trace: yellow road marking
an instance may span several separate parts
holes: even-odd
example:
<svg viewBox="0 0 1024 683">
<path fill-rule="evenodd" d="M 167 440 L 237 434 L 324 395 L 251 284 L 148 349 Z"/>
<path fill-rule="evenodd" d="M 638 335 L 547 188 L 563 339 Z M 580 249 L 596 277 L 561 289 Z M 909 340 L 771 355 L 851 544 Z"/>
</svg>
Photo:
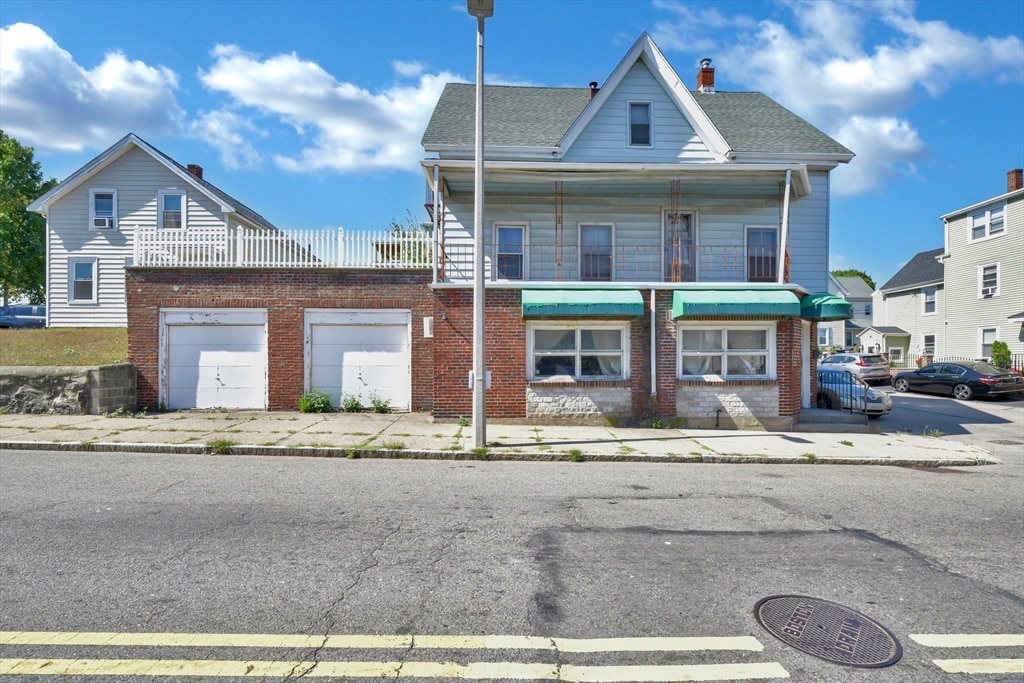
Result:
<svg viewBox="0 0 1024 683">
<path fill-rule="evenodd" d="M 581 639 L 552 638 L 506 635 L 422 635 L 418 636 L 358 635 L 335 635 L 321 636 L 277 634 L 129 633 L 23 632 L 1 631 L 0 645 L 151 646 L 184 647 L 312 648 L 343 649 L 496 649 L 551 650 L 576 653 L 599 652 L 635 652 L 733 650 L 760 652 L 764 647 L 756 638 L 748 636 L 726 637 L 673 637 Z"/>
<path fill-rule="evenodd" d="M 911 634 L 910 638 L 923 646 L 939 648 L 972 647 L 1024 647 L 1024 634 Z"/>
<path fill-rule="evenodd" d="M 1024 673 L 1024 659 L 949 659 L 932 661 L 944 671 L 950 673 L 965 673 L 969 674 L 980 673 Z"/>
<path fill-rule="evenodd" d="M 218 677 L 281 677 L 294 671 L 308 677 L 395 678 L 454 678 L 458 679 L 559 680 L 571 683 L 619 683 L 629 681 L 716 681 L 789 678 L 788 672 L 778 663 L 759 663 L 704 665 L 637 666 L 582 666 L 502 662 L 493 663 L 371 662 L 320 662 L 314 666 L 308 662 L 183 660 L 0 659 L 0 674 L 42 675 L 68 675 Z"/>
</svg>

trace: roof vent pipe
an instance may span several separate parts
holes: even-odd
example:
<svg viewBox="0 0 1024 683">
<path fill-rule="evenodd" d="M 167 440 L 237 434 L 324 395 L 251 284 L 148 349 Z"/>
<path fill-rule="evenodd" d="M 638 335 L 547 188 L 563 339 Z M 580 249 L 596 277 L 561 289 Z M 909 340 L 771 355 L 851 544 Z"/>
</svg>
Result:
<svg viewBox="0 0 1024 683">
<path fill-rule="evenodd" d="M 701 67 L 697 76 L 697 90 L 702 93 L 715 93 L 714 82 L 714 68 L 710 67 L 712 59 L 708 58 L 703 58 L 700 63 Z"/>
<path fill-rule="evenodd" d="M 592 100 L 596 95 L 599 91 L 598 82 L 594 81 L 589 83 L 590 91 L 590 99 Z"/>
<path fill-rule="evenodd" d="M 188 172 L 200 179 L 204 178 L 203 177 L 203 168 L 196 164 L 189 164 L 187 167 Z"/>
</svg>

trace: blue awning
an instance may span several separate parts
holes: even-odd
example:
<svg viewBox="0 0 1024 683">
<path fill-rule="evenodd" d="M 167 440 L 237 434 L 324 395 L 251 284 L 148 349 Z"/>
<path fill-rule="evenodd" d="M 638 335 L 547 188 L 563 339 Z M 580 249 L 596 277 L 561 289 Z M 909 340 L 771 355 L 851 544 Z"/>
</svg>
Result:
<svg viewBox="0 0 1024 683">
<path fill-rule="evenodd" d="M 788 290 L 678 290 L 673 292 L 673 318 L 696 316 L 727 316 L 748 317 L 771 316 L 790 316 L 795 317 L 800 315 L 800 302 L 794 293 Z"/>
<path fill-rule="evenodd" d="M 644 314 L 644 305 L 641 293 L 637 290 L 548 289 L 522 290 L 522 313 L 524 317 L 545 316 L 638 316 Z"/>
</svg>

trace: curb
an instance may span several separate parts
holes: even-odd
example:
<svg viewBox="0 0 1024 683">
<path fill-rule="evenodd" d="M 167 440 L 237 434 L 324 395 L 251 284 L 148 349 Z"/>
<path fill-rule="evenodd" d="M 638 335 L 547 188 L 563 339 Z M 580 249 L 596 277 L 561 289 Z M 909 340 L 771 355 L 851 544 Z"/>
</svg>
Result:
<svg viewBox="0 0 1024 683">
<path fill-rule="evenodd" d="M 488 451 L 484 456 L 468 451 L 393 449 L 376 449 L 302 446 L 294 447 L 232 445 L 224 453 L 214 453 L 210 446 L 191 444 L 127 443 L 115 442 L 41 442 L 37 441 L 15 442 L 0 442 L 0 450 L 45 450 L 69 452 L 171 454 L 181 455 L 302 457 L 358 459 L 557 462 L 637 462 L 698 464 L 847 465 L 893 466 L 910 468 L 965 467 L 1003 464 L 999 460 L 981 457 L 941 458 L 884 458 L 872 456 L 862 458 L 794 456 L 790 457 L 731 454 L 686 455 L 582 454 L 576 460 L 568 453 Z"/>
</svg>

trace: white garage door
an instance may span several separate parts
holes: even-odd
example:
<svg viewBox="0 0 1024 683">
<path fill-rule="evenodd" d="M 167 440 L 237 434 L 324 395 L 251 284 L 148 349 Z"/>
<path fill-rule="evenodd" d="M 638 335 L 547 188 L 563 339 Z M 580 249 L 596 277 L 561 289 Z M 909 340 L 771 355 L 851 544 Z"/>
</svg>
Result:
<svg viewBox="0 0 1024 683">
<path fill-rule="evenodd" d="M 356 396 L 364 407 L 370 407 L 374 397 L 388 402 L 392 410 L 409 411 L 411 402 L 411 374 L 409 342 L 409 312 L 385 313 L 307 311 L 307 389 L 316 388 L 331 393 L 334 405 L 340 405 L 342 397 Z"/>
<path fill-rule="evenodd" d="M 166 380 L 164 396 L 168 407 L 174 409 L 201 408 L 218 408 L 265 409 L 267 405 L 267 338 L 265 322 L 254 322 L 251 316 L 235 316 L 204 313 L 192 315 L 188 322 L 172 321 L 165 324 Z"/>
</svg>

